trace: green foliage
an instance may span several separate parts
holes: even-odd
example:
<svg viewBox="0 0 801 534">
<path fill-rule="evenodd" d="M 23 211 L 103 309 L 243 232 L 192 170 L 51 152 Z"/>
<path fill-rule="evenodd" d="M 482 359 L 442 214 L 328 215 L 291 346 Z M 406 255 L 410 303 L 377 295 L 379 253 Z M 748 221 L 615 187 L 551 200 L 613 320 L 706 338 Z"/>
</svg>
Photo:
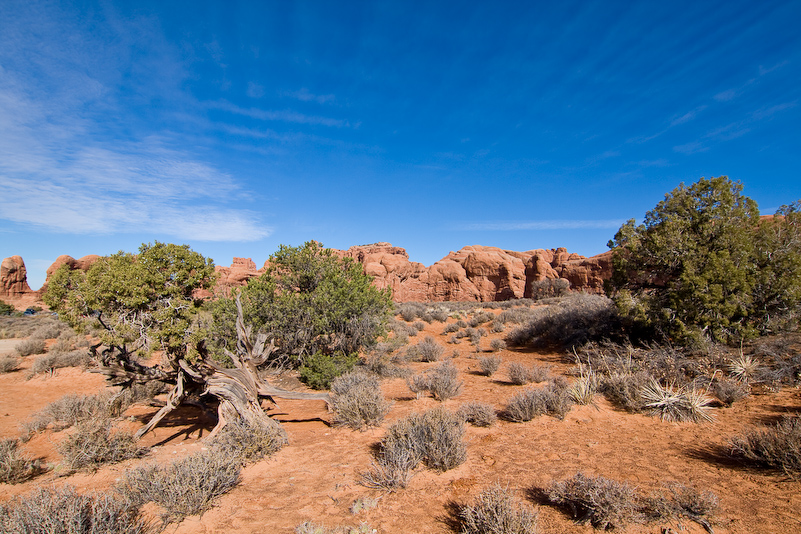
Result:
<svg viewBox="0 0 801 534">
<path fill-rule="evenodd" d="M 8 304 L 1 300 L 0 301 L 0 315 L 10 315 L 15 312 L 15 308 L 11 305 Z"/>
<path fill-rule="evenodd" d="M 357 364 L 359 359 L 357 354 L 346 355 L 341 353 L 330 356 L 318 352 L 306 358 L 304 364 L 299 368 L 300 375 L 300 379 L 310 387 L 314 389 L 329 389 L 333 380 L 339 376 L 351 370 Z"/>
<path fill-rule="evenodd" d="M 141 245 L 138 255 L 122 252 L 101 258 L 86 272 L 63 266 L 53 274 L 42 300 L 63 319 L 78 330 L 99 329 L 101 341 L 110 346 L 147 351 L 155 345 L 173 356 L 183 357 L 188 355 L 188 348 L 194 341 L 191 325 L 201 303 L 194 298 L 195 290 L 211 288 L 215 278 L 213 262 L 187 247 L 157 242 Z"/>
<path fill-rule="evenodd" d="M 315 242 L 308 242 L 299 247 L 282 246 L 271 256 L 267 270 L 262 276 L 250 280 L 240 293 L 246 323 L 252 325 L 255 332 L 271 333 L 276 344 L 272 363 L 283 365 L 299 365 L 305 363 L 309 356 L 318 353 L 330 356 L 336 353 L 353 354 L 363 347 L 372 345 L 378 336 L 383 334 L 393 309 L 390 290 L 378 290 L 372 284 L 372 278 L 364 273 L 361 265 L 348 258 L 340 258 L 332 251 Z M 226 340 L 236 339 L 234 333 L 236 310 L 233 298 L 221 298 L 212 306 L 214 339 L 218 347 L 225 347 Z"/>
<path fill-rule="evenodd" d="M 801 247 L 799 243 L 798 204 L 779 210 L 783 216 L 761 225 L 757 203 L 741 194 L 742 185 L 725 177 L 701 179 L 689 187 L 681 184 L 646 214 L 644 223 L 638 226 L 633 219 L 622 226 L 609 246 L 614 250 L 611 289 L 615 289 L 618 308 L 630 325 L 645 335 L 659 334 L 685 341 L 704 333 L 716 340 L 730 341 L 765 329 L 770 314 L 778 310 L 796 310 L 801 300 Z"/>
</svg>

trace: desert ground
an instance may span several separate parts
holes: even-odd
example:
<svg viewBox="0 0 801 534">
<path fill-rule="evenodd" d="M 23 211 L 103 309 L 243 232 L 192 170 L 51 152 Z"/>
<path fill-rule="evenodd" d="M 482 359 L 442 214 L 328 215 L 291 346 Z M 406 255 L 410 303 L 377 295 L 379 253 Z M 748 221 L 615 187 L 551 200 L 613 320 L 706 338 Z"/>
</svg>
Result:
<svg viewBox="0 0 801 534">
<path fill-rule="evenodd" d="M 366 524 L 377 533 L 451 533 L 459 531 L 458 510 L 494 483 L 499 483 L 538 513 L 539 533 L 594 532 L 592 525 L 577 525 L 566 510 L 549 505 L 543 494 L 550 484 L 581 472 L 632 484 L 645 493 L 664 491 L 667 484 L 678 483 L 714 493 L 720 501 L 711 525 L 716 533 L 801 533 L 801 482 L 784 473 L 747 466 L 727 455 L 729 440 L 750 427 L 774 422 L 801 409 L 801 391 L 790 386 L 777 391 L 754 387 L 750 396 L 728 407 L 715 407 L 713 423 L 671 423 L 643 414 L 626 413 L 597 394 L 593 405 L 574 406 L 563 420 L 544 415 L 524 424 L 501 419 L 486 429 L 467 425 L 467 461 L 444 474 L 419 467 L 407 488 L 390 493 L 361 486 L 359 474 L 369 470 L 375 449 L 391 423 L 407 415 L 442 404 L 454 412 L 465 401 L 484 401 L 500 411 L 511 396 L 533 385 L 512 385 L 505 374 L 509 362 L 549 364 L 552 374 L 575 380 L 575 367 L 558 351 L 504 349 L 494 353 L 504 360 L 499 370 L 490 377 L 479 374 L 478 357 L 488 355 L 492 339 L 502 339 L 505 333 L 490 333 L 481 340 L 481 354 L 467 340 L 453 344 L 442 330 L 456 319 L 427 323 L 410 341 L 413 345 L 429 335 L 445 348 L 444 357 L 455 363 L 464 384 L 460 395 L 441 403 L 429 396 L 417 397 L 402 378 L 382 378 L 381 390 L 394 405 L 381 426 L 361 431 L 336 426 L 324 402 L 279 400 L 278 406 L 264 402 L 270 416 L 282 423 L 290 443 L 272 456 L 244 467 L 239 485 L 216 501 L 210 511 L 167 526 L 165 532 L 176 534 L 219 533 L 291 533 L 306 520 L 328 529 Z M 147 462 L 164 463 L 200 450 L 215 422 L 197 408 L 181 407 L 141 440 L 151 451 L 143 458 L 67 475 L 59 466 L 60 457 L 55 447 L 71 430 L 40 432 L 22 446 L 24 452 L 52 467 L 47 472 L 20 484 L 0 484 L 0 503 L 38 487 L 69 484 L 83 491 L 109 491 L 128 468 Z M 50 403 L 69 393 L 94 394 L 107 387 L 102 376 L 74 366 L 28 377 L 36 355 L 24 357 L 18 370 L 0 375 L 0 439 L 20 437 L 20 424 Z M 622 531 L 635 533 L 704 532 L 702 526 L 691 521 L 627 525 Z M 129 408 L 119 428 L 135 432 L 156 412 L 156 407 L 140 404 Z M 291 372 L 277 379 L 288 389 L 305 389 Z M 377 499 L 375 507 L 352 513 L 353 502 L 366 498 Z M 405 362 L 414 373 L 433 368 L 437 363 Z M 20 340 L 0 340 L 0 354 L 11 353 Z M 159 511 L 145 508 L 156 517 Z"/>
</svg>

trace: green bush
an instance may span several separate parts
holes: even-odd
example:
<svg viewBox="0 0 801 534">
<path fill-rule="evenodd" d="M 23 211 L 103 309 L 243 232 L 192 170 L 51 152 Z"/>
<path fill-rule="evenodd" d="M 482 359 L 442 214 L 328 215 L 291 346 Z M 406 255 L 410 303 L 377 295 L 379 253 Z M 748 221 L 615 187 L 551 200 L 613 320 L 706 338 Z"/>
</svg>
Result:
<svg viewBox="0 0 801 534">
<path fill-rule="evenodd" d="M 4 302 L 4 301 L 0 300 L 0 316 L 5 315 L 10 315 L 15 312 L 15 308 L 11 305 Z"/>
<path fill-rule="evenodd" d="M 757 203 L 742 194 L 742 185 L 725 177 L 700 180 L 688 187 L 682 183 L 646 214 L 644 223 L 638 226 L 633 219 L 623 225 L 609 244 L 613 251 L 613 275 L 609 287 L 631 334 L 639 336 L 665 336 L 687 342 L 702 336 L 711 336 L 714 340 L 729 341 L 772 330 L 787 317 L 796 327 L 801 297 L 801 216 L 798 202 L 779 210 L 776 217 L 761 222 Z"/>
<path fill-rule="evenodd" d="M 362 265 L 347 258 L 341 258 L 332 251 L 315 242 L 308 242 L 300 247 L 281 246 L 270 258 L 266 272 L 258 278 L 252 278 L 240 292 L 245 323 L 253 326 L 254 333 L 262 332 L 274 336 L 276 347 L 270 363 L 287 366 L 300 366 L 310 355 L 321 354 L 328 356 L 338 353 L 351 354 L 372 345 L 380 335 L 384 335 L 393 307 L 390 290 L 378 290 L 372 283 L 372 278 L 364 273 Z M 211 307 L 213 318 L 213 342 L 220 350 L 235 341 L 236 306 L 233 298 L 220 298 Z"/>
<path fill-rule="evenodd" d="M 351 370 L 359 361 L 358 355 L 355 354 L 347 355 L 340 353 L 330 356 L 320 353 L 316 353 L 304 359 L 306 360 L 299 370 L 300 374 L 300 379 L 310 387 L 314 389 L 329 389 L 333 380 L 337 377 Z"/>
</svg>

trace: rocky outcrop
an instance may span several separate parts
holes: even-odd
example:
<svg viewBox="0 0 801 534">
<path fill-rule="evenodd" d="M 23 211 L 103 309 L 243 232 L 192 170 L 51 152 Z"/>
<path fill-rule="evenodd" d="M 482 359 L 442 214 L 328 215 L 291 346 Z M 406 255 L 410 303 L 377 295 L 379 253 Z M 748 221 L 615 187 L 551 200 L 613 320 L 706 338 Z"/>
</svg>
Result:
<svg viewBox="0 0 801 534">
<path fill-rule="evenodd" d="M 429 267 L 410 261 L 405 249 L 385 243 L 351 247 L 346 251 L 338 251 L 342 256 L 350 257 L 364 265 L 365 272 L 374 277 L 377 287 L 391 287 L 395 301 L 498 301 L 531 296 L 531 282 L 548 278 L 564 278 L 570 282 L 572 290 L 603 293 L 603 281 L 611 276 L 610 252 L 591 258 L 587 258 L 561 248 L 548 250 L 539 249 L 523 252 L 504 250 L 496 247 L 468 246 L 450 254 Z"/>
<path fill-rule="evenodd" d="M 429 267 L 410 261 L 405 249 L 386 243 L 376 243 L 334 251 L 338 256 L 351 258 L 362 265 L 365 272 L 374 277 L 374 284 L 380 288 L 391 288 L 395 301 L 500 301 L 531 296 L 531 283 L 542 280 L 560 278 L 569 281 L 571 290 L 602 294 L 604 281 L 611 276 L 611 251 L 589 258 L 561 249 L 538 249 L 520 252 L 485 246 L 468 246 L 449 254 Z M 52 275 L 62 265 L 69 265 L 71 269 L 87 269 L 100 257 L 93 255 L 76 259 L 63 254 L 47 269 L 47 281 L 40 292 L 29 290 L 24 263 L 18 255 L 3 260 L 0 276 L 0 298 L 14 295 L 38 298 Z M 244 285 L 249 279 L 264 273 L 267 263 L 259 270 L 251 258 L 234 258 L 230 267 L 217 266 L 218 282 L 215 294 L 228 294 L 232 288 Z M 203 292 L 202 297 L 212 296 L 212 292 Z"/>
<path fill-rule="evenodd" d="M 27 271 L 22 257 L 16 255 L 4 259 L 0 265 L 0 298 L 15 299 L 33 293 L 27 282 Z"/>
</svg>

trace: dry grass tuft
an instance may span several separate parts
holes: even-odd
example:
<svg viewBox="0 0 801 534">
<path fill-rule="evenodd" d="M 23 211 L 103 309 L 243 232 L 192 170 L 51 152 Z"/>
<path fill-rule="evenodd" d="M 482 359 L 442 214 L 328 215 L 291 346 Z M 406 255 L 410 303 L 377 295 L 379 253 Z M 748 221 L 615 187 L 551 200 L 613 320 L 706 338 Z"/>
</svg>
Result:
<svg viewBox="0 0 801 534">
<path fill-rule="evenodd" d="M 678 388 L 661 386 L 654 378 L 642 391 L 642 396 L 645 402 L 645 408 L 650 409 L 651 415 L 660 417 L 662 421 L 679 422 L 699 422 L 703 421 L 710 422 L 714 420 L 713 415 L 709 412 L 712 399 L 703 392 L 699 391 L 695 386 L 689 386 Z"/>
<path fill-rule="evenodd" d="M 26 481 L 34 477 L 45 470 L 38 460 L 32 460 L 22 455 L 18 449 L 20 441 L 12 439 L 0 440 L 0 483 L 5 483 L 14 484 Z"/>
<path fill-rule="evenodd" d="M 797 416 L 787 418 L 774 425 L 765 428 L 752 430 L 734 438 L 731 443 L 732 455 L 765 467 L 779 469 L 790 475 L 795 476 L 801 474 L 801 417 Z"/>
</svg>

